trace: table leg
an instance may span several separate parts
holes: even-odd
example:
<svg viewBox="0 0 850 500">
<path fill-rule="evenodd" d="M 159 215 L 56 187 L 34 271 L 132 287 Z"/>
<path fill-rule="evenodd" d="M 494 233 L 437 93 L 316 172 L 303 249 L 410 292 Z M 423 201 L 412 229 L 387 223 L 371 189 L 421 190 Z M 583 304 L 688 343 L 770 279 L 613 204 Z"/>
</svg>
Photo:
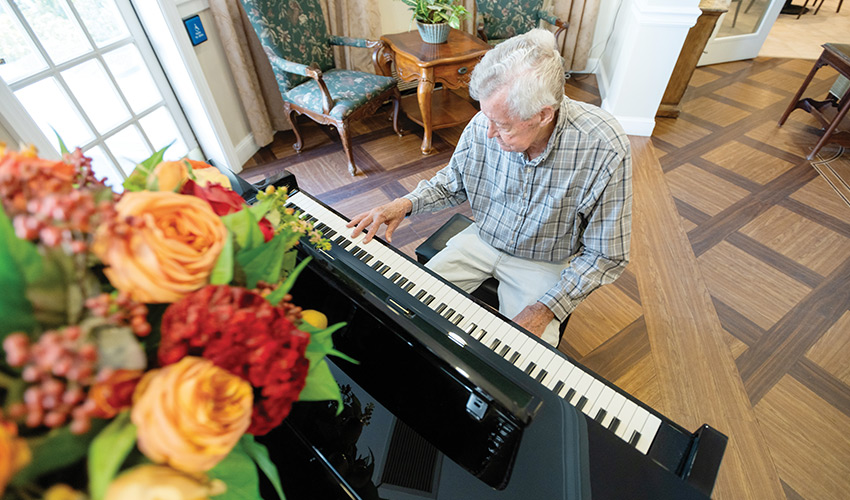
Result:
<svg viewBox="0 0 850 500">
<path fill-rule="evenodd" d="M 803 93 L 819 69 L 827 63 L 823 59 L 823 53 L 815 63 L 799 89 L 789 104 L 779 121 L 777 125 L 782 126 L 792 111 L 797 108 Z"/>
<path fill-rule="evenodd" d="M 432 123 L 431 108 L 432 92 L 435 84 L 428 78 L 421 78 L 417 88 L 417 96 L 424 129 L 422 145 L 420 149 L 422 154 L 427 155 L 432 152 Z"/>
</svg>

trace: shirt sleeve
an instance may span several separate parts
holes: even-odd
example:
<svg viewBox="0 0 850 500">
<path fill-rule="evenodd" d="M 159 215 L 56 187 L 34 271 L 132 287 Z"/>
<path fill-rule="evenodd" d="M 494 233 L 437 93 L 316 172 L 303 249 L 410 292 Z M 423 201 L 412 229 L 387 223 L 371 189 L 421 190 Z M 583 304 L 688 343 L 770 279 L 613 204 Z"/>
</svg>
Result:
<svg viewBox="0 0 850 500">
<path fill-rule="evenodd" d="M 443 209 L 459 205 L 468 199 L 463 179 L 464 171 L 471 159 L 471 152 L 474 146 L 474 119 L 465 128 L 447 166 L 436 173 L 431 179 L 420 181 L 415 189 L 403 197 L 411 201 L 412 205 L 411 215 L 427 212 L 436 212 Z"/>
<path fill-rule="evenodd" d="M 611 175 L 600 176 L 602 192 L 595 204 L 583 213 L 587 223 L 582 237 L 580 250 L 570 258 L 567 267 L 562 271 L 560 281 L 547 292 L 540 301 L 548 307 L 559 321 L 563 321 L 592 291 L 615 280 L 621 275 L 629 261 L 631 226 L 632 190 L 631 155 L 627 148 L 623 153 L 611 153 L 605 170 Z"/>
</svg>

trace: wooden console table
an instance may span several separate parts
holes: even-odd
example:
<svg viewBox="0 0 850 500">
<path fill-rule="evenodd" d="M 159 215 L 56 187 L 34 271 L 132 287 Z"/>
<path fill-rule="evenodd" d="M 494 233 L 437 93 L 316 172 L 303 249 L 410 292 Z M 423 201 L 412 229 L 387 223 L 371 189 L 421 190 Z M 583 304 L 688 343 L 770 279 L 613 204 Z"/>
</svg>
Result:
<svg viewBox="0 0 850 500">
<path fill-rule="evenodd" d="M 432 132 L 437 129 L 459 125 L 469 121 L 477 111 L 469 102 L 447 90 L 468 86 L 471 71 L 481 58 L 490 48 L 488 44 L 468 33 L 452 29 L 447 42 L 442 44 L 430 44 L 422 41 L 418 31 L 412 31 L 381 36 L 387 50 L 387 55 L 394 62 L 399 78 L 406 82 L 418 80 L 416 104 L 410 99 L 402 99 L 402 108 L 409 118 L 424 128 L 421 152 L 426 155 L 432 152 Z M 443 85 L 444 90 L 432 96 L 433 89 L 437 81 Z"/>
<path fill-rule="evenodd" d="M 830 97 L 823 101 L 818 101 L 811 98 L 800 98 L 818 70 L 825 65 L 830 66 L 846 78 L 850 78 L 850 44 L 837 44 L 827 43 L 823 45 L 824 50 L 817 60 L 801 86 L 778 122 L 782 126 L 790 114 L 795 109 L 803 109 L 814 116 L 825 130 L 823 134 L 806 159 L 812 160 L 819 150 L 828 142 L 834 142 L 843 146 L 850 145 L 850 131 L 836 131 L 839 124 L 846 115 L 850 109 L 850 88 L 838 99 Z"/>
</svg>

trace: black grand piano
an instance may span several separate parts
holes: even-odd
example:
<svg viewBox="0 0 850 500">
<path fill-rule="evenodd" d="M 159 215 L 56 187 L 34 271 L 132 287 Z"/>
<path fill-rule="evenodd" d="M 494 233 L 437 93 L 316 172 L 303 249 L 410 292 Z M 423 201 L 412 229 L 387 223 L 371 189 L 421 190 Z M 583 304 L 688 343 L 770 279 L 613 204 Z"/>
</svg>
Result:
<svg viewBox="0 0 850 500">
<path fill-rule="evenodd" d="M 285 174 L 273 183 L 290 188 L 289 203 L 333 242 L 330 251 L 320 251 L 306 244 L 299 245 L 301 255 L 314 257 L 292 290 L 300 306 L 325 312 L 331 323 L 344 322 L 348 325 L 334 334 L 334 346 L 359 362 L 355 364 L 331 357 L 331 368 L 344 396 L 344 410 L 337 415 L 336 405 L 325 402 L 298 402 L 282 425 L 262 438 L 279 470 L 287 499 L 388 499 L 709 499 L 728 438 L 707 425 L 691 433 L 552 347 L 377 238 L 367 244 L 350 239 L 345 218 L 298 188 L 293 176 Z M 263 498 L 277 498 L 268 484 Z M 251 199 L 250 186 L 242 195 Z"/>
</svg>

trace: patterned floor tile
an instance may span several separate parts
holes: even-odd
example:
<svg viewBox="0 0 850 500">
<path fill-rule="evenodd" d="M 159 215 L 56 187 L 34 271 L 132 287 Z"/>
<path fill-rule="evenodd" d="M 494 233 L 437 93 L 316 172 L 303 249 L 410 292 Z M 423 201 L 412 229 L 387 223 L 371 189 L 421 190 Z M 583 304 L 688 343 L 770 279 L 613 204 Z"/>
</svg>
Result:
<svg viewBox="0 0 850 500">
<path fill-rule="evenodd" d="M 691 164 L 686 164 L 672 170 L 664 175 L 674 198 L 678 199 L 709 215 L 715 215 L 751 193 L 746 190 Z"/>
<path fill-rule="evenodd" d="M 777 158 L 761 150 L 757 149 L 738 141 L 723 144 L 703 155 L 703 158 L 760 184 L 765 184 L 783 173 L 794 165 L 790 162 Z"/>
</svg>

